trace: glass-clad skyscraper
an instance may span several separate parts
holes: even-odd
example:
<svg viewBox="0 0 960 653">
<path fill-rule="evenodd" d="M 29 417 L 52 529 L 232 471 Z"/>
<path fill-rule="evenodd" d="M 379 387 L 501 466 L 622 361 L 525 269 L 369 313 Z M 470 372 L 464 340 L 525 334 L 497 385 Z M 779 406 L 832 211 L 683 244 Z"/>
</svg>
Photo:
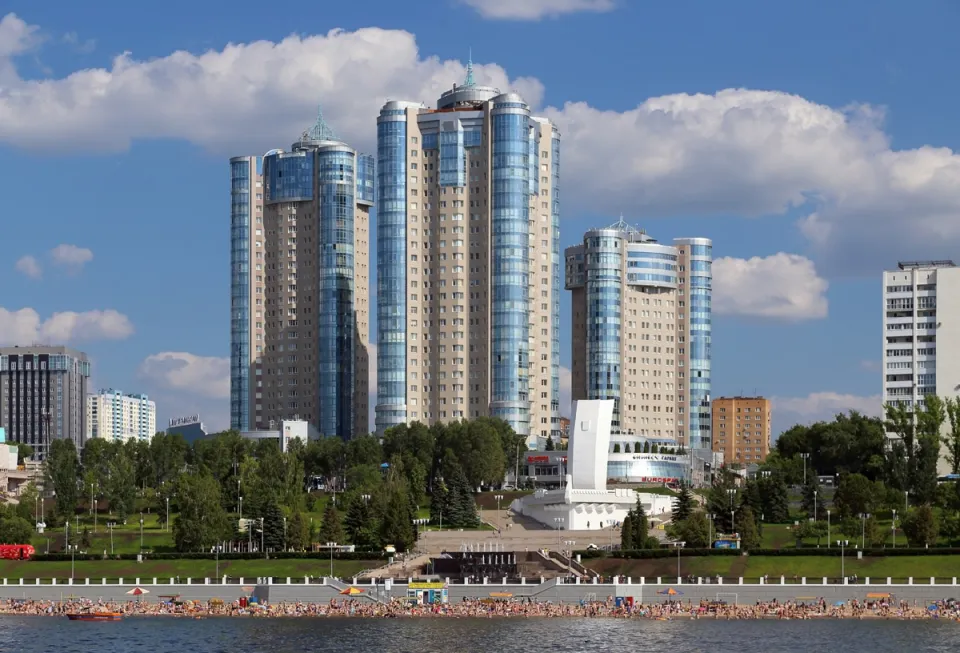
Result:
<svg viewBox="0 0 960 653">
<path fill-rule="evenodd" d="M 347 438 L 368 432 L 368 267 L 369 213 L 374 201 L 375 163 L 370 155 L 359 155 L 334 135 L 321 116 L 288 151 L 272 150 L 263 156 L 247 243 L 234 241 L 235 249 L 247 248 L 251 261 L 248 285 L 255 285 L 250 292 L 235 288 L 244 280 L 235 278 L 234 296 L 250 297 L 250 329 L 237 329 L 233 337 L 234 350 L 242 353 L 245 343 L 253 356 L 244 391 L 243 369 L 231 373 L 232 393 L 241 399 L 231 406 L 233 427 L 247 429 L 268 428 L 288 419 L 306 419 L 325 435 Z"/>
<path fill-rule="evenodd" d="M 559 132 L 549 121 L 533 116 L 521 96 L 476 84 L 470 65 L 466 81 L 443 94 L 433 110 L 416 103 L 392 101 L 385 104 L 378 119 L 378 388 L 376 423 L 378 432 L 397 424 L 420 421 L 428 424 L 482 416 L 502 417 L 534 447 L 559 433 Z"/>
<path fill-rule="evenodd" d="M 709 239 L 676 239 L 672 245 L 664 245 L 621 220 L 609 227 L 586 232 L 583 243 L 566 249 L 566 287 L 572 291 L 572 399 L 615 399 L 614 426 L 623 432 L 652 439 L 668 438 L 695 449 L 710 449 L 710 368 L 712 249 Z"/>
</svg>

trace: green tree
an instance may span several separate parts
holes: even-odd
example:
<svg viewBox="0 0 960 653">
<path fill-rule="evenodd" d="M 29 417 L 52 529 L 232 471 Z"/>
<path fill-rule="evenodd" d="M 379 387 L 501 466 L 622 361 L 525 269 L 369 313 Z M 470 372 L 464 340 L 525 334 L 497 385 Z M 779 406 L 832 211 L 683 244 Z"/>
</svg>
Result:
<svg viewBox="0 0 960 653">
<path fill-rule="evenodd" d="M 263 520 L 263 530 L 264 546 L 267 550 L 282 551 L 285 547 L 285 531 L 284 516 L 279 504 L 275 496 L 271 495 L 266 502 L 262 516 Z"/>
<path fill-rule="evenodd" d="M 121 453 L 116 453 L 107 464 L 108 472 L 107 476 L 104 480 L 104 487 L 105 495 L 110 503 L 111 510 L 116 513 L 121 521 L 126 519 L 128 515 L 133 512 L 136 495 L 135 476 L 135 469 L 131 460 Z"/>
<path fill-rule="evenodd" d="M 29 544 L 33 534 L 33 525 L 28 521 L 20 517 L 14 516 L 8 517 L 0 518 L 0 544 Z"/>
<path fill-rule="evenodd" d="M 331 542 L 340 544 L 345 542 L 346 538 L 343 529 L 340 514 L 333 502 L 329 502 L 324 512 L 322 524 L 318 536 L 321 543 L 326 543 Z"/>
<path fill-rule="evenodd" d="M 960 398 L 954 397 L 948 397 L 943 400 L 946 413 L 949 423 L 949 430 L 946 436 L 942 437 L 942 441 L 946 449 L 945 456 L 950 466 L 951 474 L 960 474 Z"/>
<path fill-rule="evenodd" d="M 710 525 L 706 514 L 698 510 L 693 512 L 685 519 L 678 522 L 671 530 L 671 535 L 674 539 L 685 542 L 685 546 L 692 548 L 709 548 Z"/>
<path fill-rule="evenodd" d="M 621 453 L 621 445 L 618 443 L 614 443 L 613 448 L 613 453 Z"/>
<path fill-rule="evenodd" d="M 761 536 L 757 524 L 757 517 L 749 505 L 743 505 L 736 514 L 736 531 L 740 537 L 741 548 L 748 550 L 759 548 L 761 541 Z"/>
<path fill-rule="evenodd" d="M 309 524 L 301 511 L 295 511 L 289 521 L 287 536 L 287 546 L 290 550 L 297 551 L 302 551 L 308 548 L 311 544 L 310 539 Z"/>
<path fill-rule="evenodd" d="M 677 497 L 674 499 L 672 507 L 672 517 L 674 521 L 681 522 L 689 518 L 696 507 L 696 503 L 692 492 L 688 485 L 684 484 L 681 489 Z"/>
<path fill-rule="evenodd" d="M 714 514 L 717 533 L 732 533 L 734 529 L 731 512 L 736 510 L 741 502 L 741 493 L 736 484 L 736 476 L 730 469 L 724 468 L 717 472 L 707 496 L 707 506 L 708 512 Z"/>
<path fill-rule="evenodd" d="M 548 435 L 545 445 L 545 450 L 548 451 L 554 451 L 555 449 L 555 445 L 551 435 Z"/>
<path fill-rule="evenodd" d="M 37 487 L 32 480 L 25 485 L 21 491 L 18 504 L 16 506 L 15 511 L 17 516 L 32 523 L 38 521 L 38 502 L 39 492 Z"/>
<path fill-rule="evenodd" d="M 635 506 L 629 513 L 630 522 L 630 526 L 632 530 L 632 542 L 633 548 L 638 549 L 659 548 L 660 544 L 658 539 L 649 534 L 650 527 L 648 519 L 640 497 L 638 496 Z"/>
<path fill-rule="evenodd" d="M 414 510 L 410 502 L 410 490 L 406 480 L 398 470 L 393 467 L 388 473 L 385 482 L 375 498 L 376 508 L 378 515 L 380 542 L 381 546 L 393 545 L 400 552 L 406 551 L 415 543 L 415 531 L 413 521 Z"/>
<path fill-rule="evenodd" d="M 177 481 L 177 501 L 179 513 L 174 521 L 173 530 L 175 546 L 181 552 L 209 550 L 214 545 L 233 537 L 234 529 L 229 517 L 222 507 L 220 497 L 220 486 L 211 475 L 204 473 L 183 473 Z"/>
<path fill-rule="evenodd" d="M 377 546 L 379 525 L 367 499 L 358 494 L 354 494 L 347 502 L 347 511 L 344 520 L 345 529 L 349 542 L 359 547 Z"/>
<path fill-rule="evenodd" d="M 633 528 L 631 513 L 628 513 L 621 525 L 621 550 L 628 551 L 634 549 L 634 542 L 633 537 L 634 533 Z"/>
<path fill-rule="evenodd" d="M 841 518 L 846 518 L 873 511 L 875 507 L 875 498 L 878 494 L 876 485 L 864 476 L 857 473 L 845 474 L 840 477 L 838 486 L 833 497 L 833 503 Z"/>
<path fill-rule="evenodd" d="M 22 465 L 26 459 L 31 458 L 34 454 L 34 450 L 30 445 L 23 443 L 17 443 L 18 453 L 18 464 Z"/>
<path fill-rule="evenodd" d="M 901 522 L 901 527 L 911 547 L 927 547 L 936 545 L 939 532 L 939 523 L 935 512 L 929 504 L 923 504 L 909 510 L 906 516 Z"/>
<path fill-rule="evenodd" d="M 46 473 L 48 484 L 53 490 L 55 494 L 55 512 L 62 519 L 69 519 L 74 515 L 78 500 L 78 492 L 77 481 L 79 469 L 79 463 L 75 446 L 71 439 L 56 439 L 51 443 L 46 463 Z"/>
<path fill-rule="evenodd" d="M 771 523 L 786 523 L 790 521 L 788 488 L 783 476 L 777 472 L 770 476 L 762 478 L 760 482 L 760 490 L 762 498 L 762 513 L 766 522 Z"/>
</svg>

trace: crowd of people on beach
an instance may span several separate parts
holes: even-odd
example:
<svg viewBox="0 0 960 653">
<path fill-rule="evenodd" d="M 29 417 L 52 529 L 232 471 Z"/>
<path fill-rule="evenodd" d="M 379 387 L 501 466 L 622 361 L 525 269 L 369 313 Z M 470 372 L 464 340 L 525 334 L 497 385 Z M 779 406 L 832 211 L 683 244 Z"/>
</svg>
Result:
<svg viewBox="0 0 960 653">
<path fill-rule="evenodd" d="M 327 602 L 284 602 L 271 604 L 242 601 L 156 601 L 136 600 L 117 602 L 76 599 L 61 601 L 27 600 L 0 600 L 0 615 L 60 616 L 86 612 L 116 612 L 128 616 L 174 616 L 192 618 L 231 616 L 276 617 L 355 617 L 378 618 L 434 617 L 473 618 L 517 617 L 526 618 L 635 618 L 665 621 L 708 618 L 724 620 L 845 618 L 910 619 L 943 619 L 960 621 L 960 602 L 943 601 L 920 604 L 901 600 L 848 601 L 831 603 L 825 600 L 786 602 L 771 601 L 752 604 L 730 604 L 722 602 L 669 600 L 658 603 L 632 605 L 612 598 L 605 601 L 547 602 L 525 599 L 466 599 L 449 603 L 423 604 L 401 599 L 383 602 L 349 599 L 334 599 Z"/>
</svg>

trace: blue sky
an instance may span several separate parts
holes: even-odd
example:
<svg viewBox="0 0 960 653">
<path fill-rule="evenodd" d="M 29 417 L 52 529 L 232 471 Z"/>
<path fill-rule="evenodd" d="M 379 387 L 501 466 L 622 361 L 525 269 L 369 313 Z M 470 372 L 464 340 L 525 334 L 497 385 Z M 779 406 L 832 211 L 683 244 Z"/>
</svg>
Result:
<svg viewBox="0 0 960 653">
<path fill-rule="evenodd" d="M 373 151 L 377 109 L 387 99 L 433 100 L 460 79 L 471 46 L 480 82 L 517 89 L 563 131 L 561 246 L 577 243 L 585 229 L 624 217 L 665 241 L 681 236 L 711 237 L 715 253 L 714 394 L 757 393 L 775 398 L 775 430 L 851 408 L 879 411 L 880 271 L 901 259 L 953 257 L 960 240 L 960 125 L 954 118 L 958 95 L 952 65 L 960 59 L 960 8 L 950 0 L 807 2 L 588 0 L 438 0 L 423 3 L 283 1 L 270 7 L 248 0 L 160 3 L 7 0 L 0 28 L 0 178 L 5 186 L 0 297 L 0 343 L 68 342 L 92 355 L 96 384 L 151 394 L 162 418 L 199 411 L 211 427 L 227 424 L 229 276 L 228 157 L 287 146 L 311 120 L 318 101 L 337 132 L 361 150 Z M 569 332 L 562 333 L 563 364 L 569 363 Z"/>
</svg>

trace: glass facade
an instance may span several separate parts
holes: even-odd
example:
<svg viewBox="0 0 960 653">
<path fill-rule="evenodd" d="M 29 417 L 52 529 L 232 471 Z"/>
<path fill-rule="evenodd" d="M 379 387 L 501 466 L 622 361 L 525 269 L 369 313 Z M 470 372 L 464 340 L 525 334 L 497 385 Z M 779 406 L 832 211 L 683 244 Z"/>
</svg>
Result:
<svg viewBox="0 0 960 653">
<path fill-rule="evenodd" d="M 314 161 L 312 152 L 306 151 L 268 154 L 264 160 L 265 177 L 267 192 L 266 201 L 271 202 L 283 201 L 287 202 L 306 201 L 313 199 L 313 189 Z"/>
<path fill-rule="evenodd" d="M 586 282 L 586 353 L 587 399 L 615 399 L 613 423 L 614 428 L 620 427 L 621 373 L 622 278 L 622 254 L 624 242 L 616 231 L 591 231 L 585 239 Z"/>
<path fill-rule="evenodd" d="M 377 432 L 406 421 L 406 224 L 407 219 L 406 156 L 407 127 L 405 110 L 384 108 L 378 120 L 377 207 L 377 390 L 376 425 Z"/>
<path fill-rule="evenodd" d="M 443 130 L 440 134 L 439 181 L 441 187 L 462 187 L 466 185 L 466 166 L 464 146 L 464 133 L 459 121 L 444 121 Z"/>
<path fill-rule="evenodd" d="M 372 155 L 366 154 L 359 154 L 356 159 L 356 165 L 357 169 L 356 176 L 356 182 L 357 201 L 363 203 L 373 204 L 375 200 L 376 174 L 376 160 Z"/>
<path fill-rule="evenodd" d="M 491 114 L 492 152 L 492 190 L 491 227 L 492 231 L 491 390 L 491 415 L 506 420 L 519 435 L 528 435 L 530 426 L 529 379 L 529 229 L 529 109 L 525 103 L 518 101 L 495 102 Z"/>
<path fill-rule="evenodd" d="M 690 364 L 687 371 L 689 395 L 689 444 L 691 449 L 711 448 L 711 342 L 712 320 L 712 246 L 703 241 L 686 241 L 689 253 L 687 277 L 689 325 L 688 331 L 689 337 Z"/>
<path fill-rule="evenodd" d="M 319 200 L 318 211 L 318 260 L 317 318 L 318 329 L 317 356 L 319 376 L 319 412 L 318 429 L 322 435 L 336 435 L 346 440 L 353 436 L 353 402 L 356 317 L 354 299 L 354 265 L 355 153 L 344 146 L 323 147 L 316 152 L 317 187 Z"/>
<path fill-rule="evenodd" d="M 230 369 L 230 404 L 231 428 L 236 430 L 248 428 L 249 424 L 250 370 L 250 218 L 251 161 L 245 158 L 230 161 L 231 183 L 231 346 Z"/>
</svg>

